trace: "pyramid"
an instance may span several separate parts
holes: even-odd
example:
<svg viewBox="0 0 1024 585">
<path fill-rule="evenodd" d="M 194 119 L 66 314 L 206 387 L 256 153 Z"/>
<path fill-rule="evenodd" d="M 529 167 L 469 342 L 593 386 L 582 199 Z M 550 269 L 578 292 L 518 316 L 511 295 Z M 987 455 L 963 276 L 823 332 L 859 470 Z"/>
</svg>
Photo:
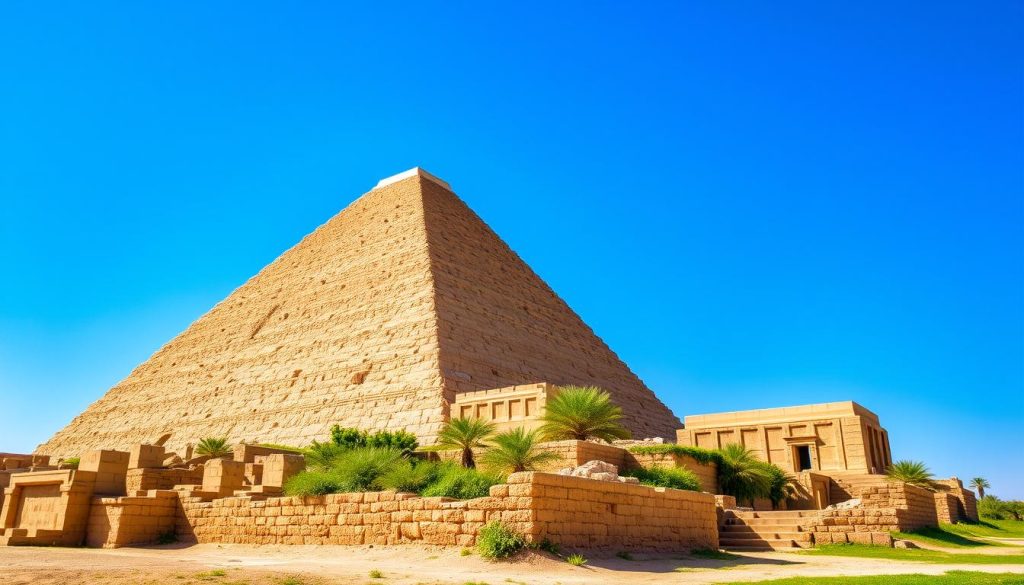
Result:
<svg viewBox="0 0 1024 585">
<path fill-rule="evenodd" d="M 229 440 L 299 445 L 326 438 L 332 424 L 370 429 L 407 429 L 431 444 L 458 393 L 539 382 L 597 385 L 608 390 L 624 412 L 624 423 L 637 437 L 671 437 L 682 424 L 574 312 L 441 180 L 417 168 L 384 180 L 255 275 L 163 347 L 36 451 L 57 456 L 75 456 L 94 448 L 119 449 L 162 439 L 168 448 L 180 451 L 204 436 L 227 436 Z"/>
</svg>

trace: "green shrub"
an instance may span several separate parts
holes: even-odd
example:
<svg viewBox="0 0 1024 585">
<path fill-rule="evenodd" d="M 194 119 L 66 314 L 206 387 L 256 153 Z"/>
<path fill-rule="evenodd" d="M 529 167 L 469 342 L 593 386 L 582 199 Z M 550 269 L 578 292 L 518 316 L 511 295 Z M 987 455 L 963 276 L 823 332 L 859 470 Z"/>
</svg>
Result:
<svg viewBox="0 0 1024 585">
<path fill-rule="evenodd" d="M 64 459 L 59 463 L 63 466 L 68 468 L 77 469 L 80 463 L 80 457 L 72 457 Z"/>
<path fill-rule="evenodd" d="M 375 579 L 381 579 L 383 578 L 383 574 L 380 570 L 374 569 L 369 572 L 369 577 Z"/>
<path fill-rule="evenodd" d="M 299 454 L 303 454 L 307 451 L 302 448 L 279 444 L 271 443 L 258 443 L 257 446 L 267 448 Z"/>
<path fill-rule="evenodd" d="M 462 467 L 451 463 L 438 464 L 437 477 L 421 491 L 422 496 L 435 497 L 448 497 L 460 499 L 470 499 L 489 495 L 489 487 L 504 482 L 504 477 L 495 474 Z"/>
<path fill-rule="evenodd" d="M 999 520 L 1019 520 L 1024 519 L 1024 502 L 1016 501 L 1005 501 L 995 496 L 987 495 L 977 501 L 977 507 L 979 515 L 984 518 Z"/>
<path fill-rule="evenodd" d="M 492 521 L 480 529 L 477 544 L 477 550 L 483 558 L 494 560 L 507 558 L 521 551 L 527 545 L 523 536 L 500 521 Z"/>
<path fill-rule="evenodd" d="M 299 473 L 286 480 L 283 487 L 285 495 L 294 496 L 315 496 L 336 493 L 344 491 L 342 482 L 332 471 L 322 470 L 308 470 Z"/>
<path fill-rule="evenodd" d="M 310 446 L 306 449 L 305 454 L 307 468 L 325 470 L 330 469 L 339 458 L 349 451 L 349 449 L 338 445 L 332 442 L 321 443 L 314 440 Z"/>
<path fill-rule="evenodd" d="M 664 443 L 666 444 L 646 445 L 640 445 L 631 447 L 628 449 L 631 453 L 657 455 L 666 454 L 680 456 L 689 456 L 698 462 L 706 465 L 711 464 L 718 464 L 722 459 L 721 454 L 716 451 L 692 446 Z"/>
<path fill-rule="evenodd" d="M 559 545 L 545 536 L 541 541 L 530 544 L 530 548 L 536 549 L 557 556 L 560 551 Z"/>
<path fill-rule="evenodd" d="M 394 449 L 365 447 L 349 450 L 335 459 L 331 468 L 331 473 L 337 477 L 341 483 L 343 491 L 351 492 L 368 491 L 377 487 L 377 482 L 380 477 L 404 461 L 400 452 Z"/>
<path fill-rule="evenodd" d="M 416 436 L 404 430 L 392 431 L 382 430 L 372 434 L 356 428 L 333 425 L 331 429 L 331 443 L 343 449 L 354 449 L 366 447 L 385 448 L 395 449 L 407 455 L 418 447 L 418 442 Z"/>
<path fill-rule="evenodd" d="M 382 431 L 372 434 L 367 437 L 367 447 L 388 448 L 397 450 L 405 455 L 412 453 L 418 446 L 418 441 L 415 435 L 403 430 L 396 431 Z"/>
<path fill-rule="evenodd" d="M 694 491 L 700 491 L 701 487 L 697 476 L 691 471 L 685 468 L 667 467 L 655 465 L 645 468 L 635 468 L 622 472 L 623 475 L 637 478 L 644 485 Z"/>
<path fill-rule="evenodd" d="M 424 489 L 427 485 L 436 480 L 439 473 L 439 465 L 428 461 L 411 461 L 407 459 L 400 460 L 390 469 L 386 471 L 378 478 L 377 485 L 382 489 L 386 489 L 405 492 L 413 492 L 418 493 Z"/>
<path fill-rule="evenodd" d="M 366 446 L 366 439 L 367 433 L 359 429 L 350 427 L 341 427 L 336 424 L 330 428 L 331 436 L 331 442 L 335 445 L 347 449 L 351 449 Z"/>
</svg>

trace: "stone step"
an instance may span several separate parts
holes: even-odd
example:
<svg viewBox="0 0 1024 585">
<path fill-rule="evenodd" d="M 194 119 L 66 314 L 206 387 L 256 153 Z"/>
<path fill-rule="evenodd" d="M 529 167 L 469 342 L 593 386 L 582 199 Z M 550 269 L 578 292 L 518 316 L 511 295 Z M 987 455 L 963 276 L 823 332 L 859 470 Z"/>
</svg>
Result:
<svg viewBox="0 0 1024 585">
<path fill-rule="evenodd" d="M 776 518 L 780 519 L 797 518 L 801 518 L 811 515 L 818 514 L 818 510 L 795 510 L 773 511 L 752 511 L 726 510 L 724 514 L 728 517 L 733 517 L 746 519 L 749 518 Z"/>
<path fill-rule="evenodd" d="M 808 548 L 811 546 L 810 542 L 799 542 L 792 539 L 749 539 L 719 538 L 720 547 L 729 550 L 735 550 L 740 548 L 747 549 L 776 550 L 797 549 Z"/>
<path fill-rule="evenodd" d="M 761 526 L 765 525 L 774 526 L 790 526 L 802 524 L 804 520 L 811 520 L 811 517 L 796 518 L 788 519 L 764 518 L 748 518 L 740 519 L 728 517 L 724 519 L 724 525 L 738 525 Z"/>
<path fill-rule="evenodd" d="M 720 533 L 720 539 L 725 540 L 790 540 L 800 542 L 811 542 L 811 534 L 803 532 L 739 532 L 729 531 Z"/>
</svg>

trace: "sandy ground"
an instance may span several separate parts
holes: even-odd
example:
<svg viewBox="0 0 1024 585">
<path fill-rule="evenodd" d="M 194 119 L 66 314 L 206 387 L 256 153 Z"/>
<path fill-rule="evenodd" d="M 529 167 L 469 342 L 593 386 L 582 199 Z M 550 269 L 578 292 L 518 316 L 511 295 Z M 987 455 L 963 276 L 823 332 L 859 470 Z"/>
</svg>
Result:
<svg viewBox="0 0 1024 585">
<path fill-rule="evenodd" d="M 413 546 L 382 547 L 276 546 L 209 545 L 126 548 L 113 550 L 18 547 L 0 547 L 0 565 L 5 585 L 52 585 L 72 583 L 87 585 L 283 585 L 321 585 L 383 583 L 390 585 L 486 583 L 496 585 L 501 583 L 539 585 L 691 583 L 708 583 L 804 576 L 924 573 L 939 574 L 951 570 L 1024 573 L 1024 565 L 946 565 L 783 553 L 749 553 L 736 560 L 705 560 L 686 557 L 621 559 L 614 557 L 591 557 L 588 566 L 576 567 L 547 555 L 532 553 L 514 562 L 490 563 L 474 555 L 462 556 L 458 550 Z M 383 573 L 381 580 L 369 577 L 374 569 Z"/>
</svg>

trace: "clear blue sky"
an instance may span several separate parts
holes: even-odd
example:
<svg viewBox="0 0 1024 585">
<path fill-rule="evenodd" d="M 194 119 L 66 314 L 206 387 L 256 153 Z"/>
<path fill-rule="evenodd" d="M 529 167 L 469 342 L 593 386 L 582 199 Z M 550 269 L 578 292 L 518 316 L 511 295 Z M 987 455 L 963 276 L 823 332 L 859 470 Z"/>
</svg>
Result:
<svg viewBox="0 0 1024 585">
<path fill-rule="evenodd" d="M 670 3 L 639 8 L 616 3 L 478 5 L 471 3 L 344 8 L 331 4 L 195 3 L 191 5 L 5 2 L 0 24 L 0 261 L 0 450 L 30 451 L 240 283 L 383 177 L 419 164 L 442 177 L 568 301 L 678 415 L 854 398 L 881 415 L 897 458 L 923 459 L 940 475 L 987 476 L 999 496 L 1024 498 L 1024 61 L 1024 6 L 1019 2 L 935 3 Z"/>
</svg>

